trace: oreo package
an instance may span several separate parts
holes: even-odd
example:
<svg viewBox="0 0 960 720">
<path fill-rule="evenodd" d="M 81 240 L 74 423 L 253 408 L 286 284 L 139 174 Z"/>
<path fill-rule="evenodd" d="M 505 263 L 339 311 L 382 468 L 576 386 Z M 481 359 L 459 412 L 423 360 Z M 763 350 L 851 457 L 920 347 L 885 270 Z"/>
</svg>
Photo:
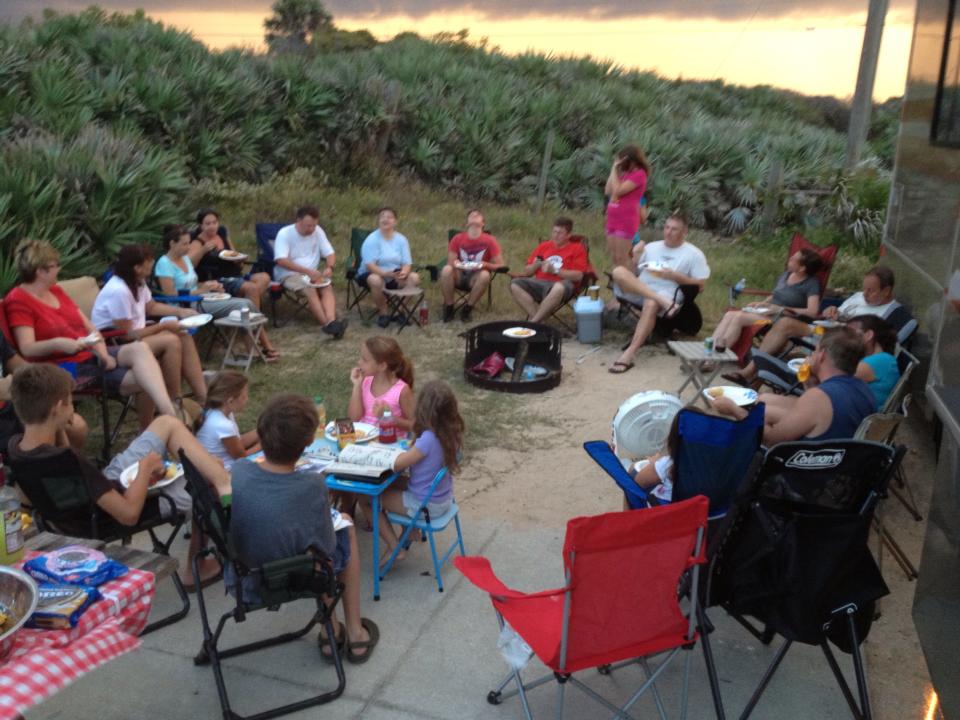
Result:
<svg viewBox="0 0 960 720">
<path fill-rule="evenodd" d="M 43 554 L 27 561 L 24 565 L 24 570 L 38 581 L 56 584 L 70 584 L 94 587 L 125 574 L 129 570 L 126 566 L 109 558 L 100 551 L 80 545 L 70 545 Z"/>
<path fill-rule="evenodd" d="M 75 627 L 80 617 L 87 607 L 101 597 L 98 588 L 79 585 L 43 583 L 38 585 L 38 602 L 36 610 L 26 623 L 28 627 L 44 629 L 67 629 Z"/>
</svg>

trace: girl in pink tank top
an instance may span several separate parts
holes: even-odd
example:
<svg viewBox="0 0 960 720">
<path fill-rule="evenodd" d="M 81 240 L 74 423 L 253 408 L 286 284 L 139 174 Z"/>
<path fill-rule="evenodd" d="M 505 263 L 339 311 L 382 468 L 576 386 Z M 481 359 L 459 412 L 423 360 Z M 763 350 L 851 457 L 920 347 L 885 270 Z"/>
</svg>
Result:
<svg viewBox="0 0 960 720">
<path fill-rule="evenodd" d="M 351 371 L 350 377 L 353 387 L 347 414 L 354 421 L 376 424 L 384 411 L 389 410 L 395 419 L 398 427 L 406 432 L 412 428 L 415 408 L 413 390 L 413 365 L 409 358 L 405 356 L 395 339 L 384 336 L 372 336 L 362 344 L 358 364 Z"/>
</svg>

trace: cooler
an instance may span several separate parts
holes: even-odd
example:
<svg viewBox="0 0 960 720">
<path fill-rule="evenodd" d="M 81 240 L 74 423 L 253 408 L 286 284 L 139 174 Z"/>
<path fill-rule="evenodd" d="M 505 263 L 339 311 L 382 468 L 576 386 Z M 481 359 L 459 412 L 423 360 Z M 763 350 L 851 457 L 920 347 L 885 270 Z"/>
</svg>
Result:
<svg viewBox="0 0 960 720">
<path fill-rule="evenodd" d="M 602 327 L 603 301 L 599 299 L 594 300 L 586 296 L 579 296 L 574 304 L 577 327 L 577 339 L 581 344 L 600 343 L 602 335 Z"/>
</svg>

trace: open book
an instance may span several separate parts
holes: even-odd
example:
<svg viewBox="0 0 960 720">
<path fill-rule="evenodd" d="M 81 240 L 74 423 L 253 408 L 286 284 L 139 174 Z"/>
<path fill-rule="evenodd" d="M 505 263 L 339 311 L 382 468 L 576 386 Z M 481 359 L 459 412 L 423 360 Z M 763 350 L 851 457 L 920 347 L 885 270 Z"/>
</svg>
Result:
<svg viewBox="0 0 960 720">
<path fill-rule="evenodd" d="M 326 466 L 325 473 L 335 475 L 339 478 L 367 481 L 383 479 L 393 472 L 393 466 L 396 459 L 404 450 L 398 445 L 384 445 L 377 443 L 369 443 L 364 445 L 352 444 L 341 450 L 338 460 Z"/>
</svg>

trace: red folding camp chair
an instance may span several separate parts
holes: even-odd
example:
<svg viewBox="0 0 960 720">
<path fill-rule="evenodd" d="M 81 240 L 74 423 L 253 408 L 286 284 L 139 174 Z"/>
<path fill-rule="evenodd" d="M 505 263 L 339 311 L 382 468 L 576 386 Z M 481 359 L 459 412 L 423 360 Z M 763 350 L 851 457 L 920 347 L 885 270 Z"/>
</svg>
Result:
<svg viewBox="0 0 960 720">
<path fill-rule="evenodd" d="M 526 594 L 506 587 L 496 576 L 485 557 L 456 557 L 455 566 L 475 585 L 490 594 L 501 628 L 507 622 L 528 644 L 552 674 L 524 684 L 518 669 L 511 670 L 501 684 L 487 696 L 490 703 L 498 704 L 507 697 L 519 693 L 526 719 L 533 720 L 525 691 L 556 678 L 559 690 L 557 717 L 563 717 L 564 690 L 568 681 L 619 717 L 630 717 L 627 712 L 647 690 L 652 688 L 661 717 L 665 717 L 655 682 L 679 650 L 692 650 L 696 642 L 699 565 L 704 563 L 708 500 L 699 496 L 667 506 L 572 519 L 568 522 L 563 554 L 566 583 L 561 588 Z M 616 707 L 572 675 L 576 672 L 628 660 L 639 662 L 647 678 L 622 707 Z M 679 605 L 678 585 L 687 572 L 689 576 L 689 602 L 686 614 Z M 686 696 L 692 652 L 686 653 L 681 714 L 686 717 Z M 647 661 L 650 655 L 668 654 L 653 669 Z M 502 692 L 512 679 L 517 689 Z"/>
<path fill-rule="evenodd" d="M 831 271 L 838 253 L 838 247 L 834 245 L 822 247 L 808 241 L 800 233 L 795 233 L 791 240 L 788 255 L 788 259 L 802 249 L 809 249 L 818 253 L 823 261 L 823 266 L 816 276 L 819 282 L 821 290 L 821 299 L 826 292 Z M 753 343 L 754 338 L 759 334 L 765 333 L 771 324 L 769 320 L 762 320 L 743 329 L 738 340 L 730 349 L 738 356 L 742 365 L 746 364 L 745 358 Z M 736 300 L 739 295 L 758 296 L 766 297 L 772 294 L 771 290 L 752 288 L 738 288 L 732 285 L 729 289 L 729 299 L 730 309 L 736 309 Z"/>
</svg>

